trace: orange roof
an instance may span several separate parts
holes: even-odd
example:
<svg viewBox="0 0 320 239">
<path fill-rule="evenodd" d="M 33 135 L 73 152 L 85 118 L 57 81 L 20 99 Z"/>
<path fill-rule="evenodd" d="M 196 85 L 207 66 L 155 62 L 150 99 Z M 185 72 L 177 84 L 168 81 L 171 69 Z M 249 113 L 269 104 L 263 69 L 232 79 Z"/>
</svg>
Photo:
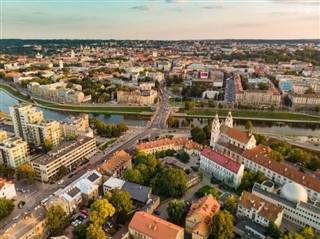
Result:
<svg viewBox="0 0 320 239">
<path fill-rule="evenodd" d="M 12 181 L 6 181 L 6 179 L 0 178 L 0 190 L 7 184 L 13 184 Z"/>
<path fill-rule="evenodd" d="M 220 209 L 220 205 L 214 197 L 210 194 L 207 195 L 199 199 L 198 202 L 192 204 L 188 213 L 186 220 L 193 220 L 194 217 L 200 218 L 200 221 L 192 231 L 203 236 L 207 234 L 207 232 L 210 228 L 210 226 L 213 216 L 218 213 L 219 209 Z"/>
<path fill-rule="evenodd" d="M 242 195 L 241 195 L 239 203 L 240 205 L 249 209 L 254 208 L 257 212 L 257 214 L 270 221 L 275 221 L 278 217 L 278 216 L 284 209 L 280 207 L 257 196 L 246 191 L 243 191 Z"/>
<path fill-rule="evenodd" d="M 166 139 L 161 139 L 145 143 L 141 143 L 135 146 L 139 150 L 144 150 L 152 148 L 155 148 L 168 145 L 172 145 L 177 146 L 182 145 L 187 146 L 187 149 L 191 149 L 191 147 L 196 149 L 201 150 L 201 145 L 198 144 L 192 141 L 187 138 L 175 138 L 171 139 L 165 138 Z"/>
<path fill-rule="evenodd" d="M 221 132 L 225 133 L 226 134 L 231 138 L 246 144 L 248 143 L 252 136 L 253 135 L 249 135 L 249 133 L 241 131 L 237 129 L 228 127 L 224 125 L 222 125 L 221 128 Z"/>
<path fill-rule="evenodd" d="M 291 180 L 319 193 L 320 193 L 320 188 L 319 179 L 314 178 L 307 174 L 296 170 L 296 169 L 289 167 L 272 159 L 272 158 L 267 154 L 271 152 L 270 148 L 264 145 L 260 144 L 254 148 L 245 150 L 242 156 L 245 158 L 273 171 Z"/>
<path fill-rule="evenodd" d="M 147 213 L 139 211 L 140 212 L 136 212 L 129 225 L 129 229 L 133 229 L 151 238 L 156 239 L 172 239 L 179 238 L 181 237 L 181 233 L 184 233 L 184 229 L 174 224 Z"/>
<path fill-rule="evenodd" d="M 117 169 L 117 167 L 131 160 L 131 156 L 123 150 L 121 150 L 106 161 L 105 163 L 101 164 L 102 171 L 104 169 L 110 170 L 108 171 L 113 172 Z"/>
</svg>

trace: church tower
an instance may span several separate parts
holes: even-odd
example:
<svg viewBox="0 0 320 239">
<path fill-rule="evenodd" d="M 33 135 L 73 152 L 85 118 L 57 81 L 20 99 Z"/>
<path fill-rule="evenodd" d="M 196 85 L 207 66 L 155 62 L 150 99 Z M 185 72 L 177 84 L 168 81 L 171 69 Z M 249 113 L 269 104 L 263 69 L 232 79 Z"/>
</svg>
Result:
<svg viewBox="0 0 320 239">
<path fill-rule="evenodd" d="M 232 116 L 231 111 L 229 111 L 228 116 L 227 116 L 225 121 L 225 125 L 231 128 L 233 128 L 233 120 Z"/>
<path fill-rule="evenodd" d="M 221 126 L 218 116 L 218 114 L 216 114 L 214 119 L 212 123 L 211 138 L 210 142 L 210 146 L 214 147 L 215 148 L 216 143 L 219 139 L 220 135 L 220 126 Z"/>
</svg>

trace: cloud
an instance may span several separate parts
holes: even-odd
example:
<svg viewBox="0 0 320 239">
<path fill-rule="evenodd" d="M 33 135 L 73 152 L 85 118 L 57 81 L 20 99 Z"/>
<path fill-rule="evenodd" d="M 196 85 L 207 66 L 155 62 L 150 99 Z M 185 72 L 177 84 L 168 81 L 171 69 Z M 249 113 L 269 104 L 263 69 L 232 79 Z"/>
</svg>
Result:
<svg viewBox="0 0 320 239">
<path fill-rule="evenodd" d="M 153 10 L 154 6 L 151 4 L 147 4 L 149 5 L 145 5 L 135 6 L 131 8 L 131 9 L 143 11 L 149 11 Z"/>
<path fill-rule="evenodd" d="M 187 1 L 185 0 L 165 0 L 165 2 L 170 3 L 183 3 Z"/>
<path fill-rule="evenodd" d="M 201 7 L 203 9 L 209 10 L 216 9 L 225 9 L 227 8 L 221 5 L 210 5 Z"/>
<path fill-rule="evenodd" d="M 292 4 L 309 5 L 317 5 L 319 6 L 320 4 L 319 0 L 293 0 L 295 1 L 291 0 L 273 0 L 271 1 L 275 3 L 286 4 Z"/>
</svg>

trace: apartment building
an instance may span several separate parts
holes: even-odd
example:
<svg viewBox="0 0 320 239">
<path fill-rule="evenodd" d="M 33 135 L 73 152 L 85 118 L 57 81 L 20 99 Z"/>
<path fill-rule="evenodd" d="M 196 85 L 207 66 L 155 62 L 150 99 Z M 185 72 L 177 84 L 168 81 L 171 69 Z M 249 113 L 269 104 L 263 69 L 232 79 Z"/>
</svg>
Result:
<svg viewBox="0 0 320 239">
<path fill-rule="evenodd" d="M 120 178 L 122 177 L 125 170 L 133 168 L 132 167 L 132 159 L 130 155 L 123 150 L 121 150 L 108 159 L 97 168 L 98 171 L 109 176 Z"/>
<path fill-rule="evenodd" d="M 238 75 L 235 79 L 235 95 L 236 103 L 247 105 L 269 106 L 279 106 L 281 102 L 281 96 L 280 94 L 275 87 L 271 82 L 267 83 L 269 84 L 269 88 L 267 90 L 251 89 L 244 90 L 242 85 L 240 76 Z"/>
<path fill-rule="evenodd" d="M 47 138 L 52 142 L 53 147 L 60 145 L 61 135 L 60 126 L 58 122 L 49 120 L 44 120 L 42 111 L 40 111 L 31 105 L 22 103 L 24 104 L 13 105 L 9 107 L 11 117 L 12 117 L 15 134 L 16 136 L 20 137 L 29 143 L 38 146 L 42 145 Z"/>
<path fill-rule="evenodd" d="M 5 131 L 0 129 L 0 141 L 1 141 L 8 138 L 8 133 Z"/>
<path fill-rule="evenodd" d="M 201 198 L 196 202 L 192 203 L 189 211 L 186 217 L 186 231 L 192 235 L 192 239 L 206 239 L 209 237 L 210 233 L 212 218 L 220 211 L 220 206 L 217 200 L 210 194 Z"/>
<path fill-rule="evenodd" d="M 319 105 L 320 105 L 320 94 L 312 93 L 314 94 L 300 94 L 292 92 L 288 94 L 290 98 L 292 103 L 292 107 L 299 108 L 308 107 L 306 108 L 313 107 Z"/>
<path fill-rule="evenodd" d="M 258 196 L 263 199 L 284 209 L 283 218 L 302 228 L 306 226 L 309 226 L 315 229 L 316 233 L 320 232 L 320 210 L 319 203 L 314 204 L 308 203 L 307 191 L 300 185 L 296 183 L 289 183 L 285 185 L 278 191 L 270 187 L 261 184 L 255 183 L 252 189 L 252 194 Z"/>
<path fill-rule="evenodd" d="M 164 239 L 162 238 L 171 239 L 184 239 L 184 229 L 176 225 L 157 217 L 152 215 L 148 213 L 139 211 L 135 213 L 133 217 L 128 226 L 130 236 L 134 239 Z"/>
<path fill-rule="evenodd" d="M 30 161 L 29 150 L 27 142 L 23 141 L 20 137 L 15 137 L 13 138 L 9 138 L 4 140 L 0 142 L 0 163 L 14 169 L 18 168 L 21 165 L 25 163 L 29 163 Z"/>
<path fill-rule="evenodd" d="M 232 158 L 226 155 L 222 154 L 215 150 L 207 147 L 202 150 L 200 157 L 200 168 L 211 175 L 227 184 L 231 187 L 236 188 L 240 185 L 243 176 L 244 170 L 244 165 Z"/>
<path fill-rule="evenodd" d="M 79 117 L 71 116 L 65 119 L 64 119 L 60 122 L 60 126 L 63 138 L 64 137 L 76 136 L 85 137 L 93 137 L 93 131 L 89 126 L 89 118 L 88 114 L 80 114 L 80 116 Z"/>
<path fill-rule="evenodd" d="M 201 151 L 202 147 L 201 145 L 192 141 L 187 138 L 175 138 L 171 139 L 165 138 L 166 139 L 161 139 L 145 143 L 140 143 L 136 145 L 136 149 L 147 154 L 153 154 L 157 152 L 168 150 L 170 149 L 178 151 L 184 150 L 187 153 L 191 155 L 191 154 L 195 154 L 199 155 Z"/>
<path fill-rule="evenodd" d="M 59 167 L 62 165 L 70 169 L 86 157 L 96 151 L 96 140 L 93 138 L 79 138 L 78 140 L 70 141 L 66 142 L 55 148 L 46 154 L 33 160 L 31 163 L 32 166 L 37 175 L 37 178 L 42 181 L 47 182 L 52 179 L 57 175 L 59 171 Z"/>
<path fill-rule="evenodd" d="M 258 196 L 244 190 L 239 200 L 237 211 L 237 217 L 245 217 L 263 226 L 268 228 L 269 222 L 274 222 L 277 226 L 281 226 L 284 210 L 283 208 L 275 204 L 270 202 L 263 199 Z"/>
<path fill-rule="evenodd" d="M 14 183 L 11 181 L 7 181 L 6 179 L 0 178 L 0 197 L 2 198 L 11 199 L 15 197 L 17 195 L 16 192 Z"/>
<path fill-rule="evenodd" d="M 121 103 L 126 103 L 144 105 L 153 105 L 157 96 L 157 91 L 153 90 L 136 90 L 134 91 L 129 92 L 127 91 L 118 91 L 117 94 L 117 101 Z"/>
</svg>

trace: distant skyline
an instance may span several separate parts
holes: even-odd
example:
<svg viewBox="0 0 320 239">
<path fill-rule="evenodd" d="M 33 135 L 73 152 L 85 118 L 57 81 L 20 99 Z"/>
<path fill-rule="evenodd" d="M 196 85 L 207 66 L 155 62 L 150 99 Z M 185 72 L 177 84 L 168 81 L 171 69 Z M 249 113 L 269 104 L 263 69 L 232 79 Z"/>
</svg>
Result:
<svg viewBox="0 0 320 239">
<path fill-rule="evenodd" d="M 320 39 L 320 0 L 244 0 L 240 1 L 228 0 L 144 0 L 140 1 L 76 0 L 1 0 L 1 38 L 42 39 L 110 39 L 171 40 L 200 39 Z"/>
</svg>

